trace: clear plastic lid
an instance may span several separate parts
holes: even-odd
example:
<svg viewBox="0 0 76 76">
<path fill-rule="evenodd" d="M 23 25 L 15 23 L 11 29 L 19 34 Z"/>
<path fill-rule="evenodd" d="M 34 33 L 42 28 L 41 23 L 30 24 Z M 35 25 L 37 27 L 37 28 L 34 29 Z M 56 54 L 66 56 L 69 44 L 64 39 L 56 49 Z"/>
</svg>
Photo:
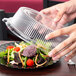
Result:
<svg viewBox="0 0 76 76">
<path fill-rule="evenodd" d="M 44 42 L 42 43 L 43 45 L 47 42 L 50 42 L 53 49 L 56 45 L 57 45 L 66 38 L 64 37 L 60 37 L 54 38 L 50 40 L 45 40 L 45 36 L 49 33 L 51 33 L 53 30 L 52 20 L 53 19 L 49 18 L 43 14 L 37 11 L 27 7 L 22 7 L 18 9 L 18 10 L 13 17 L 9 18 L 4 18 L 3 20 L 6 24 L 9 29 L 16 35 L 23 40 L 27 42 L 31 41 L 36 42 L 38 40 L 42 41 L 41 40 Z M 54 28 L 56 26 L 55 24 Z"/>
</svg>

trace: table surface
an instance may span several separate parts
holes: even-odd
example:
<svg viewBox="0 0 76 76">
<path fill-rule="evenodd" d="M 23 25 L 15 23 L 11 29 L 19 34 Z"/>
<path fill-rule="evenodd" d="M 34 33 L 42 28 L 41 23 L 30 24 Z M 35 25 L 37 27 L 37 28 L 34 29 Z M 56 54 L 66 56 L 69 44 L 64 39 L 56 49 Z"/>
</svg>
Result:
<svg viewBox="0 0 76 76">
<path fill-rule="evenodd" d="M 76 76 L 76 66 L 70 65 L 66 65 L 68 64 L 64 61 L 64 57 L 60 59 L 60 61 L 53 65 L 46 68 L 39 69 L 29 70 L 21 70 L 9 68 L 5 67 L 0 65 L 0 76 L 26 76 L 24 75 L 31 76 Z M 0 41 L 0 45 L 5 43 L 9 43 L 11 41 Z M 76 57 L 74 57 L 73 60 L 76 64 Z"/>
</svg>

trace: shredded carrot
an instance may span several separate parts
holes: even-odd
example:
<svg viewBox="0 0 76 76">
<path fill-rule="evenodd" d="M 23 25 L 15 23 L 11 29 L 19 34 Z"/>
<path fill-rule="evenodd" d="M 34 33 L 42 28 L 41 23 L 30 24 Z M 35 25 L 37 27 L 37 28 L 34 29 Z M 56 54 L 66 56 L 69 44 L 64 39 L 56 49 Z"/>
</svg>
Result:
<svg viewBox="0 0 76 76">
<path fill-rule="evenodd" d="M 43 44 L 38 44 L 37 47 L 38 49 L 40 47 L 44 49 L 45 50 L 46 50 L 45 46 L 41 45 Z"/>
<path fill-rule="evenodd" d="M 24 64 L 20 54 L 20 50 L 19 53 L 19 57 L 23 67 L 24 67 Z"/>
<path fill-rule="evenodd" d="M 9 64 L 9 51 L 11 50 L 8 49 L 7 61 L 7 64 Z"/>
<path fill-rule="evenodd" d="M 38 54 L 37 54 L 35 59 L 35 63 L 37 66 L 35 67 L 39 67 L 44 65 L 45 63 L 46 65 L 47 60 L 43 63 L 42 64 L 38 64 L 37 62 Z"/>
<path fill-rule="evenodd" d="M 37 62 L 38 55 L 37 53 L 35 60 L 35 64 L 38 65 Z"/>
<path fill-rule="evenodd" d="M 50 57 L 48 55 L 44 55 L 44 57 Z"/>
</svg>

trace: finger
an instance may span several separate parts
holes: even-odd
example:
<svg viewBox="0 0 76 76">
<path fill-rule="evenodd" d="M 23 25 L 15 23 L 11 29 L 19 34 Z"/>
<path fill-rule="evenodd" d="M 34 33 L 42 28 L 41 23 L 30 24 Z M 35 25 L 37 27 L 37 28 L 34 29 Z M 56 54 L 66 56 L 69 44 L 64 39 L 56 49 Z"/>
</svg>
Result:
<svg viewBox="0 0 76 76">
<path fill-rule="evenodd" d="M 54 57 L 53 56 L 53 60 L 56 60 L 65 55 L 71 51 L 76 47 L 76 42 L 74 43 L 69 47 L 58 54 Z"/>
<path fill-rule="evenodd" d="M 40 26 L 39 24 L 35 24 L 33 28 L 33 29 L 38 30 Z"/>
<path fill-rule="evenodd" d="M 44 9 L 39 12 L 45 14 L 51 13 L 50 8 L 51 10 L 50 6 L 49 8 Z"/>
<path fill-rule="evenodd" d="M 65 61 L 68 61 L 73 58 L 76 54 L 76 48 L 73 50 L 72 51 L 65 59 Z"/>
<path fill-rule="evenodd" d="M 56 29 L 60 29 L 62 26 L 68 22 L 68 18 L 66 14 L 64 14 L 60 21 L 57 23 L 57 25 Z"/>
<path fill-rule="evenodd" d="M 41 14 L 37 14 L 35 18 L 38 22 L 39 21 L 42 19 L 42 15 Z"/>
<path fill-rule="evenodd" d="M 59 29 L 53 32 L 48 34 L 48 35 L 45 36 L 45 39 L 48 40 L 52 38 L 58 37 L 59 36 L 64 35 L 68 33 L 69 29 L 68 27 L 64 27 L 66 28 Z M 68 30 L 67 31 L 67 29 L 68 29 Z"/>
<path fill-rule="evenodd" d="M 56 29 L 59 29 L 60 28 L 65 24 L 69 22 L 75 18 L 76 16 L 76 11 L 75 13 L 67 14 L 69 15 L 65 14 L 64 14 L 62 18 L 58 23 Z M 69 17 L 69 18 L 68 19 L 68 17 Z"/>
<path fill-rule="evenodd" d="M 72 37 L 70 37 L 68 38 L 62 42 L 51 51 L 48 53 L 48 56 L 52 57 L 54 55 L 64 48 L 65 48 L 65 46 L 69 45 L 72 41 L 73 43 L 73 41 Z"/>
<path fill-rule="evenodd" d="M 63 16 L 65 12 L 65 8 L 58 10 L 58 12 L 56 18 L 55 17 L 54 22 L 56 22 L 56 23 L 60 21 Z"/>
<path fill-rule="evenodd" d="M 52 15 L 56 13 L 57 11 L 56 7 L 58 6 L 56 5 L 42 10 L 39 12 L 47 15 L 53 14 Z"/>
<path fill-rule="evenodd" d="M 39 33 L 42 34 L 48 29 L 45 28 L 43 28 L 39 30 Z"/>
<path fill-rule="evenodd" d="M 76 18 L 76 12 L 69 14 L 68 15 L 69 19 L 67 19 L 68 21 L 69 22 Z"/>
<path fill-rule="evenodd" d="M 38 14 L 35 18 L 39 23 L 42 18 L 42 15 Z M 33 28 L 37 30 L 38 30 L 41 25 L 37 23 L 36 23 Z"/>
</svg>

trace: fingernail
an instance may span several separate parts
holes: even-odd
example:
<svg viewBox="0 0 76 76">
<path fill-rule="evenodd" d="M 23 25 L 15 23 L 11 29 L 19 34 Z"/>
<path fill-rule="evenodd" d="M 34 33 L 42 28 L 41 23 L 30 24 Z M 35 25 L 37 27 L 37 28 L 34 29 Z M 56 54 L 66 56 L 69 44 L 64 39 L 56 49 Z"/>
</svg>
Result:
<svg viewBox="0 0 76 76">
<path fill-rule="evenodd" d="M 66 58 L 65 57 L 65 61 L 68 62 L 70 60 Z"/>
<path fill-rule="evenodd" d="M 55 60 L 59 59 L 56 57 L 51 58 L 54 60 Z"/>
<path fill-rule="evenodd" d="M 49 39 L 48 35 L 46 35 L 45 38 L 47 41 Z"/>
<path fill-rule="evenodd" d="M 56 18 L 55 17 L 54 22 L 57 22 L 59 20 Z"/>
<path fill-rule="evenodd" d="M 52 57 L 53 54 L 50 52 L 48 54 L 49 57 Z"/>
<path fill-rule="evenodd" d="M 54 28 L 55 26 L 55 22 L 51 22 L 53 23 L 50 25 L 52 25 L 51 28 Z"/>
</svg>

